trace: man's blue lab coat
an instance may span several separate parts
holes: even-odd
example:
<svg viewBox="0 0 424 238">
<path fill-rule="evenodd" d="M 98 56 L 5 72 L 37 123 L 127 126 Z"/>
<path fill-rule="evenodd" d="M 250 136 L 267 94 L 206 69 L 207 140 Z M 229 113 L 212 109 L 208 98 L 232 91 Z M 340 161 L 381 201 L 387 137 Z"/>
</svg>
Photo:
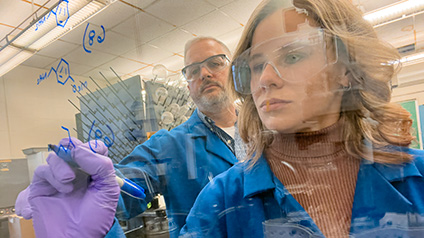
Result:
<svg viewBox="0 0 424 238">
<path fill-rule="evenodd" d="M 200 120 L 197 109 L 187 121 L 169 132 L 165 130 L 160 130 L 144 143 L 138 146 L 124 159 L 116 166 L 117 174 L 121 174 L 145 188 L 147 196 L 145 200 L 138 200 L 121 193 L 116 216 L 120 219 L 126 219 L 137 216 L 145 210 L 148 202 L 158 193 L 162 194 L 165 199 L 171 237 L 177 237 L 181 227 L 185 224 L 185 220 L 197 196 L 201 190 L 212 178 L 228 169 L 238 161 L 230 149 Z M 114 232 L 119 232 L 118 225 L 115 219 L 115 223 L 107 237 L 120 237 Z"/>
<path fill-rule="evenodd" d="M 194 206 L 187 219 L 186 225 L 182 230 L 183 237 L 227 237 L 231 238 L 292 237 L 323 237 L 322 233 L 307 213 L 273 174 L 263 156 L 252 170 L 246 170 L 246 163 L 240 163 L 215 178 L 200 194 Z M 363 160 L 359 169 L 353 206 L 350 232 L 353 237 L 369 238 L 382 237 L 424 237 L 424 152 L 410 149 L 405 150 L 415 156 L 414 162 L 402 165 L 385 165 L 373 163 Z"/>
</svg>

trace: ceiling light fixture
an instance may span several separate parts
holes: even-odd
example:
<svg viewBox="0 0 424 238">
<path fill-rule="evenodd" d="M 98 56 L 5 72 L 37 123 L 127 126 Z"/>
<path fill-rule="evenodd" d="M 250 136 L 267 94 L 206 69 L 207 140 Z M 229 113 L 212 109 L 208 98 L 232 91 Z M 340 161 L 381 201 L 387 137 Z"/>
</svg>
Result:
<svg viewBox="0 0 424 238">
<path fill-rule="evenodd" d="M 37 20 L 33 21 L 24 29 L 16 33 L 19 27 L 16 27 L 13 31 L 0 41 L 0 77 L 23 62 L 35 53 L 61 37 L 87 20 L 102 10 L 115 0 L 60 0 L 59 2 L 39 16 Z M 32 15 L 37 15 L 37 11 L 44 8 L 42 6 Z M 31 16 L 26 19 L 30 19 Z"/>
<path fill-rule="evenodd" d="M 367 13 L 362 17 L 368 21 L 375 27 L 386 24 L 386 22 L 391 22 L 400 20 L 410 16 L 415 15 L 424 11 L 424 0 L 408 0 L 404 1 L 401 1 Z"/>
<path fill-rule="evenodd" d="M 400 62 L 401 62 L 403 66 L 414 64 L 421 63 L 419 62 L 424 62 L 424 52 L 419 52 L 421 53 L 412 54 L 401 58 Z"/>
</svg>

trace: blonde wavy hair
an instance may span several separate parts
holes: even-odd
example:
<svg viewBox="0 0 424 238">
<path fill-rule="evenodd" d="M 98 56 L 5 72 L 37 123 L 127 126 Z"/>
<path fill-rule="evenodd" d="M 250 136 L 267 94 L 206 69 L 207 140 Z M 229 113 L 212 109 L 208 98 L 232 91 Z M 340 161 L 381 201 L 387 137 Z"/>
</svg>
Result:
<svg viewBox="0 0 424 238">
<path fill-rule="evenodd" d="M 362 13 L 347 0 L 293 0 L 293 5 L 298 8 L 306 10 L 309 18 L 314 20 L 322 28 L 341 41 L 345 52 L 344 63 L 349 71 L 348 78 L 353 90 L 344 92 L 340 111 L 341 119 L 344 119 L 343 139 L 346 151 L 357 159 L 362 158 L 379 163 L 396 164 L 410 161 L 413 157 L 407 153 L 396 150 L 387 149 L 389 145 L 402 146 L 407 146 L 415 139 L 411 134 L 412 121 L 409 113 L 399 105 L 390 102 L 391 97 L 390 80 L 396 75 L 399 68 L 394 62 L 399 62 L 400 57 L 396 49 L 382 42 L 377 36 L 372 26 L 362 18 Z M 241 102 L 241 106 L 239 114 L 239 124 L 240 136 L 248 146 L 248 161 L 253 165 L 273 140 L 273 134 L 262 124 L 251 95 L 238 94 L 231 83 L 232 90 Z M 256 28 L 261 21 L 278 9 L 287 6 L 287 0 L 268 0 L 262 2 L 253 13 L 248 22 L 235 52 L 234 59 L 251 46 L 252 38 Z M 370 148 L 364 145 L 371 143 L 373 153 L 368 152 Z"/>
</svg>

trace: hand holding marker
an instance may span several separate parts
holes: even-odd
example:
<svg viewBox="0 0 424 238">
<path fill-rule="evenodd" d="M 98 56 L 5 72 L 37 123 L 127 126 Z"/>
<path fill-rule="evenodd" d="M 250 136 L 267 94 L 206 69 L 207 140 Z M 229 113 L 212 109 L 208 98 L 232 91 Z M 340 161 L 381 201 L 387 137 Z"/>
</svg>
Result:
<svg viewBox="0 0 424 238">
<path fill-rule="evenodd" d="M 143 199 L 147 196 L 144 193 L 144 189 L 140 187 L 127 178 L 123 179 L 119 177 L 116 176 L 116 180 L 121 188 L 121 192 L 122 192 L 128 195 L 137 199 Z M 62 159 L 70 165 L 71 167 L 76 168 L 84 172 L 74 160 L 72 157 L 72 152 L 70 148 L 66 148 L 62 146 L 58 146 L 51 144 L 48 145 L 49 150 L 50 150 L 54 151 L 56 155 Z"/>
<path fill-rule="evenodd" d="M 108 147 L 100 140 L 96 151 L 93 153 L 88 143 L 83 143 L 76 138 L 69 137 L 61 139 L 58 146 L 50 145 L 49 148 L 55 152 L 49 154 L 44 165 L 38 166 L 34 173 L 33 179 L 29 187 L 19 194 L 15 205 L 17 214 L 22 214 L 27 220 L 32 218 L 36 237 L 50 238 L 65 237 L 104 237 L 110 230 L 114 223 L 121 190 L 119 184 L 115 182 L 116 174 L 112 161 L 107 157 Z"/>
</svg>

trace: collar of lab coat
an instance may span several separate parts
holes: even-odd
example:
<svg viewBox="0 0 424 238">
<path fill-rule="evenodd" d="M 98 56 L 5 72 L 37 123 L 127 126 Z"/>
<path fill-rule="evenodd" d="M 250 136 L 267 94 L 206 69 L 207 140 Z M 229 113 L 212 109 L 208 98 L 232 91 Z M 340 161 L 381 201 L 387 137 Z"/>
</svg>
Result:
<svg viewBox="0 0 424 238">
<path fill-rule="evenodd" d="M 250 197 L 255 195 L 266 191 L 275 188 L 276 186 L 273 180 L 273 174 L 266 160 L 262 155 L 257 162 L 253 167 L 249 168 L 249 160 L 243 161 L 244 169 L 243 171 L 244 175 L 244 197 Z"/>
<path fill-rule="evenodd" d="M 401 205 L 410 206 L 410 202 L 399 193 L 390 182 L 401 181 L 408 177 L 416 176 L 421 177 L 423 176 L 416 166 L 414 162 L 400 165 L 387 165 L 370 162 L 366 160 L 362 160 L 358 174 L 355 196 L 355 203 L 360 205 L 360 207 L 368 206 L 365 204 L 370 204 L 370 200 L 374 202 L 374 206 L 380 203 L 380 198 L 391 202 L 399 200 Z M 250 197 L 271 189 L 275 189 L 276 185 L 274 181 L 274 176 L 265 158 L 262 155 L 253 168 L 248 168 L 248 163 L 245 161 L 244 178 L 244 197 Z M 397 199 L 391 201 L 388 197 L 389 196 Z M 413 154 L 408 148 L 405 152 Z M 374 198 L 370 198 L 371 194 Z"/>
<path fill-rule="evenodd" d="M 232 164 L 236 164 L 237 160 L 235 156 L 223 141 L 216 135 L 203 123 L 199 117 L 196 109 L 193 113 L 191 117 L 186 121 L 186 125 L 191 127 L 187 130 L 193 140 L 197 141 L 198 140 L 205 140 L 205 146 L 207 151 L 231 163 Z M 194 146 L 197 146 L 197 143 L 195 141 Z"/>
<path fill-rule="evenodd" d="M 365 210 L 368 212 L 368 216 L 378 216 L 387 213 L 398 213 L 413 212 L 413 203 L 406 197 L 402 193 L 397 187 L 396 182 L 401 182 L 407 186 L 408 182 L 407 178 L 412 177 L 417 177 L 422 178 L 423 176 L 414 162 L 396 165 L 391 165 L 375 163 L 366 160 L 362 160 L 357 180 L 352 211 L 352 220 L 362 217 Z M 411 151 L 404 151 L 409 153 Z"/>
</svg>

